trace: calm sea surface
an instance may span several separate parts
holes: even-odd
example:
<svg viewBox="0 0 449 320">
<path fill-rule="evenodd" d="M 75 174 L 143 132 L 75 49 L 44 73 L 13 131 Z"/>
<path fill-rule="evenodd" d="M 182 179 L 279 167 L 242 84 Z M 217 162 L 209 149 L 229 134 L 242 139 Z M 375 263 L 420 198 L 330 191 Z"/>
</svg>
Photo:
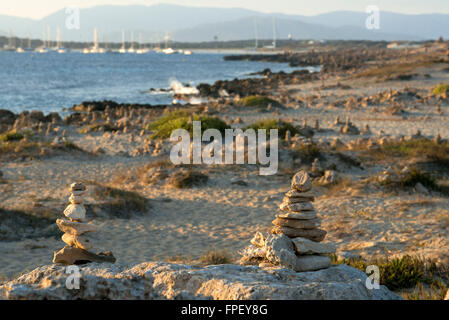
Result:
<svg viewBox="0 0 449 320">
<path fill-rule="evenodd" d="M 188 56 L 181 54 L 168 55 L 159 53 L 137 54 L 85 54 L 78 52 L 71 52 L 60 54 L 56 52 L 42 53 L 27 52 L 21 53 L 0 51 L 0 109 L 8 109 L 14 112 L 20 112 L 24 110 L 41 110 L 45 113 L 53 111 L 60 111 L 64 107 L 70 107 L 83 101 L 109 99 L 117 102 L 130 103 L 169 104 L 173 101 L 172 93 L 151 93 L 149 88 L 170 88 L 170 83 L 174 80 L 194 86 L 202 82 L 211 84 L 220 79 L 230 79 L 247 77 L 249 73 L 261 71 L 265 68 L 269 68 L 273 71 L 293 71 L 286 64 L 259 62 L 235 61 L 223 61 L 223 54 L 205 53 L 198 53 Z"/>
</svg>

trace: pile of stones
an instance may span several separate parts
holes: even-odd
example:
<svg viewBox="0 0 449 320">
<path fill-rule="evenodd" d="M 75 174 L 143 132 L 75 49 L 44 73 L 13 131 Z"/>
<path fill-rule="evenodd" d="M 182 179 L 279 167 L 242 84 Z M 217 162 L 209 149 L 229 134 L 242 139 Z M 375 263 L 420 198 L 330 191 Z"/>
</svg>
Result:
<svg viewBox="0 0 449 320">
<path fill-rule="evenodd" d="M 312 186 L 312 182 L 310 177 L 305 170 L 300 170 L 293 178 L 291 184 L 291 189 L 286 194 L 282 204 L 280 206 L 281 212 L 276 215 L 276 219 L 273 222 L 274 226 L 268 236 L 266 236 L 259 232 L 255 236 L 251 241 L 251 245 L 240 252 L 242 256 L 240 263 L 245 265 L 258 263 L 260 267 L 265 266 L 276 265 L 290 268 L 298 272 L 312 271 L 330 267 L 331 262 L 328 256 L 336 252 L 336 248 L 333 244 L 327 243 L 321 243 L 324 239 L 326 235 L 326 231 L 319 228 L 321 222 L 312 204 L 314 197 L 311 193 Z"/>
<path fill-rule="evenodd" d="M 114 263 L 116 260 L 111 252 L 107 252 L 96 254 L 89 251 L 94 247 L 95 242 L 91 234 L 100 230 L 97 226 L 91 223 L 86 223 L 86 211 L 83 204 L 86 187 L 81 183 L 73 183 L 71 186 L 71 195 L 69 199 L 71 204 L 63 211 L 66 218 L 57 219 L 56 223 L 59 229 L 64 232 L 62 239 L 67 245 L 62 249 L 54 253 L 53 263 L 61 263 L 66 265 L 81 264 L 92 262 L 109 262 Z"/>
</svg>

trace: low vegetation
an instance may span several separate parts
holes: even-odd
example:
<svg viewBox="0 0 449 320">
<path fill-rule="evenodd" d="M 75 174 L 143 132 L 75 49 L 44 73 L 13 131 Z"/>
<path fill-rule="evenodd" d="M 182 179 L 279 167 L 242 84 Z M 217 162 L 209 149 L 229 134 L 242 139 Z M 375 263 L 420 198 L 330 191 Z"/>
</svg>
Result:
<svg viewBox="0 0 449 320">
<path fill-rule="evenodd" d="M 440 95 L 445 94 L 449 94 L 449 84 L 441 84 L 437 86 L 432 90 L 432 94 L 437 96 Z"/>
<path fill-rule="evenodd" d="M 228 253 L 226 249 L 218 251 L 219 250 L 210 250 L 200 257 L 199 261 L 204 265 L 211 265 L 228 264 L 232 263 L 234 259 L 233 259 L 232 255 Z"/>
<path fill-rule="evenodd" d="M 173 130 L 180 129 L 184 129 L 190 132 L 191 136 L 193 135 L 193 124 L 190 120 L 190 114 L 185 111 L 174 111 L 164 115 L 150 125 L 150 129 L 154 131 L 151 137 L 152 139 L 157 138 L 169 138 Z M 202 132 L 208 129 L 217 129 L 223 134 L 229 127 L 225 122 L 218 118 L 193 114 L 193 121 L 201 121 L 201 128 Z"/>
<path fill-rule="evenodd" d="M 362 271 L 365 272 L 369 265 L 374 265 L 379 267 L 380 275 L 380 284 L 385 286 L 391 290 L 402 293 L 405 298 L 416 299 L 443 299 L 448 287 L 449 281 L 449 269 L 443 265 L 438 265 L 434 262 L 406 255 L 400 258 L 378 260 L 368 261 L 361 258 L 345 259 L 337 259 L 335 255 L 332 258 L 334 264 L 346 264 Z M 407 289 L 415 289 L 412 293 Z"/>
<path fill-rule="evenodd" d="M 86 207 L 94 213 L 94 215 L 101 215 L 101 213 L 105 213 L 110 217 L 130 219 L 134 214 L 145 214 L 149 208 L 149 200 L 136 192 L 124 190 L 98 184 L 94 182 L 88 182 L 94 185 L 93 194 L 94 199 L 98 201 L 99 203 L 95 205 L 86 204 Z"/>
<path fill-rule="evenodd" d="M 394 158 L 403 158 L 407 159 L 416 158 L 421 158 L 441 168 L 447 169 L 449 170 L 449 142 L 438 143 L 427 139 L 414 139 L 409 141 L 397 142 L 389 142 L 384 144 L 378 148 L 370 150 L 366 150 L 361 153 L 362 157 L 364 155 L 371 157 L 374 161 L 387 160 Z"/>
<path fill-rule="evenodd" d="M 316 158 L 320 158 L 322 153 L 322 151 L 318 145 L 314 144 L 309 144 L 307 145 L 302 145 L 296 148 L 292 151 L 294 159 L 295 158 L 300 158 L 302 163 L 307 164 L 311 164 L 314 160 Z"/>
<path fill-rule="evenodd" d="M 4 142 L 19 141 L 23 139 L 24 138 L 24 134 L 16 131 L 14 130 L 13 130 L 0 135 L 0 142 Z"/>
<path fill-rule="evenodd" d="M 178 189 L 185 188 L 190 188 L 196 186 L 200 186 L 206 184 L 208 180 L 208 176 L 204 174 L 193 169 L 184 169 L 171 173 L 166 183 Z"/>
<path fill-rule="evenodd" d="M 260 129 L 267 130 L 267 136 L 271 135 L 270 134 L 270 129 L 277 129 L 278 131 L 278 136 L 283 139 L 285 136 L 287 131 L 290 131 L 291 135 L 293 136 L 300 133 L 298 129 L 293 126 L 292 124 L 284 122 L 278 119 L 269 119 L 265 120 L 261 120 L 254 123 L 249 126 L 248 126 L 244 129 L 254 129 L 256 132 Z"/>
<path fill-rule="evenodd" d="M 270 105 L 273 107 L 282 107 L 282 105 L 277 101 L 273 99 L 263 96 L 248 96 L 243 98 L 239 101 L 242 106 L 247 107 L 260 107 L 260 108 L 269 106 Z"/>
</svg>

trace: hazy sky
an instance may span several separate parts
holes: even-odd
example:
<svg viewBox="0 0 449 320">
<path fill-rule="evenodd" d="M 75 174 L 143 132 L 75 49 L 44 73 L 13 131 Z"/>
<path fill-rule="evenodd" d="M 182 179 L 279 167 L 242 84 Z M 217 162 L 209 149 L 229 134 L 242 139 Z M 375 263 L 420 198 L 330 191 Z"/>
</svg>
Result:
<svg viewBox="0 0 449 320">
<path fill-rule="evenodd" d="M 309 15 L 313 15 L 325 12 L 340 10 L 365 11 L 366 5 L 378 5 L 381 10 L 413 14 L 422 13 L 449 13 L 449 0 L 336 0 L 319 0 L 315 1 L 305 0 L 162 0 L 93 0 L 1 0 L 0 5 L 0 14 L 18 16 L 39 19 L 58 10 L 68 6 L 89 7 L 97 5 L 113 4 L 117 5 L 136 4 L 150 5 L 158 3 L 170 3 L 182 5 L 195 6 L 224 7 L 239 7 L 251 9 L 264 12 L 279 12 L 292 14 Z"/>
</svg>

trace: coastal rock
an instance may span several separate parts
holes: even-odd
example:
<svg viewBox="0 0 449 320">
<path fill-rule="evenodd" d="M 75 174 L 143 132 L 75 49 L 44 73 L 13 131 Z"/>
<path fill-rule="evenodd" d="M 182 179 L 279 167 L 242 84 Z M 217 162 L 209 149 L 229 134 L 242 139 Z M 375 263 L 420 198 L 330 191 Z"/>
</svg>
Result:
<svg viewBox="0 0 449 320">
<path fill-rule="evenodd" d="M 291 238 L 302 237 L 317 242 L 321 242 L 325 237 L 327 233 L 325 230 L 317 229 L 299 229 L 287 227 L 282 227 L 274 226 L 272 229 L 272 233 L 279 234 L 284 234 L 289 237 Z"/>
<path fill-rule="evenodd" d="M 312 182 L 309 176 L 306 171 L 302 170 L 297 173 L 296 173 L 292 179 L 291 186 L 291 188 L 300 192 L 306 192 L 312 189 Z"/>
<path fill-rule="evenodd" d="M 59 229 L 65 233 L 69 233 L 75 235 L 81 235 L 88 232 L 96 232 L 100 229 L 98 227 L 92 224 L 86 223 L 76 222 L 65 219 L 58 219 L 57 218 L 56 223 Z"/>
<path fill-rule="evenodd" d="M 297 238 L 290 239 L 293 243 L 298 254 L 332 254 L 336 252 L 336 246 L 330 243 L 318 243 L 301 237 L 297 237 Z"/>
<path fill-rule="evenodd" d="M 313 205 L 309 202 L 300 202 L 296 203 L 292 203 L 290 204 L 282 203 L 279 208 L 283 211 L 294 212 L 303 212 L 314 211 L 314 209 Z"/>
<path fill-rule="evenodd" d="M 365 285 L 367 276 L 364 272 L 345 265 L 332 266 L 327 269 L 311 272 L 296 273 L 292 270 L 278 267 L 264 269 L 254 266 L 222 265 L 200 267 L 159 262 L 146 262 L 133 265 L 107 265 L 94 263 L 80 266 L 82 277 L 79 290 L 69 290 L 66 285 L 67 275 L 65 266 L 55 265 L 42 266 L 12 281 L 0 286 L 0 299 L 23 300 L 88 300 L 175 299 L 257 300 L 345 300 L 386 300 L 403 299 L 383 286 L 378 290 L 368 290 Z"/>
<path fill-rule="evenodd" d="M 304 229 L 313 229 L 319 226 L 320 226 L 320 220 L 318 219 L 305 220 L 291 219 L 276 218 L 272 223 L 277 226 L 282 227 L 286 227 Z"/>
</svg>

